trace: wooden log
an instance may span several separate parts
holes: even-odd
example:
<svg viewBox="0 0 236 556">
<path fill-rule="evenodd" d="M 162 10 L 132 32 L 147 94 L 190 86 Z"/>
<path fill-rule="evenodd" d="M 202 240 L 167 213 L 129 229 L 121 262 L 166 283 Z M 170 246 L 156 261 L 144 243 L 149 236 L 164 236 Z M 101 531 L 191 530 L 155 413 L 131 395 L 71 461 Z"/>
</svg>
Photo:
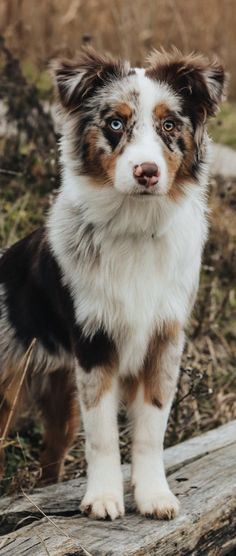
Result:
<svg viewBox="0 0 236 556">
<path fill-rule="evenodd" d="M 166 456 L 170 485 L 181 501 L 181 511 L 179 517 L 169 523 L 144 518 L 134 512 L 133 496 L 128 485 L 125 493 L 126 516 L 113 522 L 100 522 L 86 518 L 79 513 L 78 505 L 85 488 L 85 481 L 71 481 L 37 490 L 28 498 L 21 497 L 12 504 L 9 498 L 2 499 L 0 506 L 8 526 L 18 524 L 21 529 L 0 537 L 0 556 L 24 555 L 78 556 L 86 553 L 83 547 L 93 556 L 138 556 L 203 555 L 215 556 L 227 554 L 236 544 L 236 420 L 215 430 L 166 450 Z M 124 472 L 126 481 L 129 473 L 129 466 L 125 466 Z M 29 518 L 37 521 L 26 525 Z M 48 516 L 43 518 L 41 511 Z"/>
<path fill-rule="evenodd" d="M 71 515 L 78 512 L 78 500 L 81 500 L 85 490 L 86 479 L 80 478 L 42 488 L 36 488 L 31 496 L 32 504 L 22 495 L 15 497 L 3 497 L 0 501 L 0 514 L 2 517 L 2 528 L 4 516 L 5 525 L 10 524 L 15 527 L 20 519 L 30 516 L 38 516 L 37 505 L 48 515 Z M 165 450 L 164 456 L 167 475 L 204 456 L 232 444 L 236 441 L 236 419 L 218 428 L 178 444 Z M 125 484 L 125 489 L 129 494 L 130 465 L 122 465 Z"/>
</svg>

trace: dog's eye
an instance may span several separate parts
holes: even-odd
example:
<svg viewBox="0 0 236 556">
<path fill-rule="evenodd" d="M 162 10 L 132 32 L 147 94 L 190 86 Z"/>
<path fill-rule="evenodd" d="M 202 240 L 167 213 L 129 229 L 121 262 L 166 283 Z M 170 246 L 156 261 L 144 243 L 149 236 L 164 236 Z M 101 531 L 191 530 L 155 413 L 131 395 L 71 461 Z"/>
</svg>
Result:
<svg viewBox="0 0 236 556">
<path fill-rule="evenodd" d="M 172 131 L 175 127 L 175 123 L 171 120 L 167 120 L 163 122 L 163 126 L 162 126 L 164 130 L 168 132 Z"/>
<path fill-rule="evenodd" d="M 110 121 L 109 124 L 110 127 L 113 131 L 118 132 L 122 131 L 124 126 L 122 120 L 118 119 L 114 119 Z"/>
</svg>

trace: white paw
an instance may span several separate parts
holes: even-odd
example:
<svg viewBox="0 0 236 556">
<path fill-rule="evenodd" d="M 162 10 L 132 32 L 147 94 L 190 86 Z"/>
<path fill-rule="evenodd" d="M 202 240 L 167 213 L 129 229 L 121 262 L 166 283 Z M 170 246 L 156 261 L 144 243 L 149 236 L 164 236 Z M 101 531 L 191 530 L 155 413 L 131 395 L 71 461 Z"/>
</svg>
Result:
<svg viewBox="0 0 236 556">
<path fill-rule="evenodd" d="M 82 502 L 80 507 L 81 511 L 90 517 L 94 519 L 104 519 L 108 517 L 112 520 L 124 515 L 124 506 L 123 499 L 117 495 L 109 492 L 101 495 L 93 495 L 89 493 L 86 494 Z"/>
<path fill-rule="evenodd" d="M 141 514 L 147 516 L 151 516 L 158 519 L 164 519 L 169 520 L 174 518 L 178 515 L 180 506 L 179 502 L 169 489 L 164 491 L 161 491 L 148 497 L 142 496 L 136 496 L 136 500 L 137 506 Z"/>
</svg>

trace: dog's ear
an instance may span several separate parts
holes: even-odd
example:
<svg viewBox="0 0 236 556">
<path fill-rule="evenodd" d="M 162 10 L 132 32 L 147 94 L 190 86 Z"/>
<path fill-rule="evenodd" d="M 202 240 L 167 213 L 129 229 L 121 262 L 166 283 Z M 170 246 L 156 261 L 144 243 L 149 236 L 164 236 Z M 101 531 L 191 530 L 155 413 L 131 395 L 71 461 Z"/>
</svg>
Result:
<svg viewBox="0 0 236 556">
<path fill-rule="evenodd" d="M 60 60 L 52 62 L 52 69 L 55 77 L 56 85 L 60 101 L 63 107 L 69 111 L 74 110 L 79 107 L 84 100 L 93 95 L 101 87 L 113 79 L 119 78 L 128 75 L 130 67 L 128 63 L 113 59 L 109 56 L 100 56 L 91 48 L 87 48 L 78 59 L 72 61 L 66 60 Z"/>
<path fill-rule="evenodd" d="M 186 114 L 190 116 L 195 129 L 200 125 L 204 124 L 208 117 L 215 115 L 218 109 L 220 102 L 225 98 L 226 86 L 228 81 L 228 77 L 224 70 L 223 66 L 215 60 L 211 61 L 202 56 L 191 54 L 187 56 L 182 55 L 177 49 L 173 49 L 170 53 L 163 51 L 160 52 L 154 51 L 148 59 L 149 65 L 146 74 L 150 77 L 165 82 L 173 88 L 176 93 L 182 97 L 183 101 L 183 109 Z"/>
</svg>

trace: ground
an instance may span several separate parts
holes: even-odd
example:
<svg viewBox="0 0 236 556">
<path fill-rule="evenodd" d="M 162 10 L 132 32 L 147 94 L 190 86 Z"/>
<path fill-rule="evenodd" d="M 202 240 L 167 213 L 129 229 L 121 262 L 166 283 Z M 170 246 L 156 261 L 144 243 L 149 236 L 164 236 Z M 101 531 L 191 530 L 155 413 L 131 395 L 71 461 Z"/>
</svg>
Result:
<svg viewBox="0 0 236 556">
<path fill-rule="evenodd" d="M 236 417 L 236 376 L 235 372 L 236 352 L 236 289 L 235 285 L 236 265 L 235 245 L 236 235 L 235 209 L 236 205 L 236 179 L 218 177 L 211 179 L 209 202 L 211 209 L 210 219 L 211 229 L 204 255 L 199 293 L 193 316 L 189 325 L 179 384 L 166 435 L 167 446 L 215 427 Z M 1 210 L 0 215 L 0 247 L 6 247 L 25 235 L 43 222 L 47 209 L 51 203 L 58 183 L 58 174 L 56 138 L 50 112 L 52 97 L 51 81 L 47 73 L 40 75 L 32 66 L 26 65 L 21 69 L 0 40 L 0 76 L 1 80 L 0 101 L 0 181 Z M 27 417 L 19 428 L 6 441 L 6 475 L 0 491 L 12 493 L 22 488 L 33 488 L 40 476 L 39 453 L 41 441 L 41 431 L 37 422 Z M 216 141 L 236 148 L 236 112 L 234 103 L 227 103 L 214 123 L 210 125 L 210 133 Z M 73 448 L 67 457 L 65 469 L 65 480 L 85 473 L 83 432 L 81 431 Z M 120 417 L 120 441 L 122 461 L 129 461 L 130 455 L 129 425 L 122 413 Z"/>
</svg>

